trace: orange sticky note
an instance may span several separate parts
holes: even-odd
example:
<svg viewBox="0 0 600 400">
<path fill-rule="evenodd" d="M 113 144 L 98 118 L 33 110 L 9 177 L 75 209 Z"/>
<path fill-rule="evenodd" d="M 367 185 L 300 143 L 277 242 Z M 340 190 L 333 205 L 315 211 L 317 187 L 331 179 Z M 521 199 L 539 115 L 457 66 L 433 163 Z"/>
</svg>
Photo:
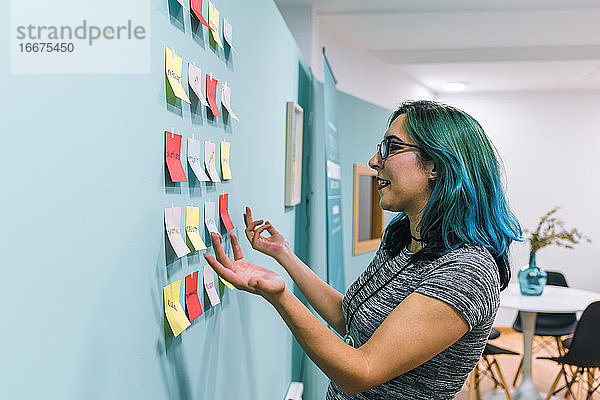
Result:
<svg viewBox="0 0 600 400">
<path fill-rule="evenodd" d="M 218 80 L 214 79 L 207 74 L 206 77 L 206 87 L 207 97 L 209 104 L 211 112 L 212 110 L 213 115 L 217 117 L 222 118 L 221 114 L 218 107 L 216 99 L 217 90 L 217 86 Z"/>
<path fill-rule="evenodd" d="M 186 308 L 188 316 L 190 321 L 193 321 L 200 316 L 203 312 L 199 299 L 197 290 L 198 276 L 198 271 L 196 271 L 186 277 L 185 286 L 186 296 L 185 294 L 186 302 Z"/>
<path fill-rule="evenodd" d="M 202 14 L 202 0 L 191 0 L 191 8 L 193 12 L 198 19 L 200 23 L 208 28 L 212 31 L 214 30 L 204 18 Z"/>
<path fill-rule="evenodd" d="M 234 229 L 234 227 L 231 221 L 228 211 L 228 194 L 223 194 L 219 196 L 219 207 L 221 219 L 225 227 L 227 232 L 228 232 Z"/>
<path fill-rule="evenodd" d="M 166 162 L 172 182 L 188 182 L 181 162 L 181 142 L 182 136 L 171 132 L 165 131 L 166 145 Z"/>
</svg>

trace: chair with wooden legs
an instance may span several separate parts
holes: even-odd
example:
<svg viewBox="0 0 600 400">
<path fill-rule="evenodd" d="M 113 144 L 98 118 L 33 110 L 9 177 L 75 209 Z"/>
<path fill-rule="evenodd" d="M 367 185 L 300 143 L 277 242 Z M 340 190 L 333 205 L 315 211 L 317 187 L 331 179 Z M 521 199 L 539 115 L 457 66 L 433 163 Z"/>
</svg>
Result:
<svg viewBox="0 0 600 400">
<path fill-rule="evenodd" d="M 469 400 L 481 400 L 480 386 L 479 386 L 482 379 L 486 377 L 490 378 L 494 383 L 494 388 L 501 387 L 504 391 L 508 400 L 512 400 L 508 385 L 505 379 L 501 369 L 496 359 L 497 355 L 519 355 L 519 353 L 493 345 L 488 342 L 483 352 L 482 357 L 469 377 Z M 493 327 L 489 339 L 492 340 L 499 336 L 500 332 Z"/>
<path fill-rule="evenodd" d="M 548 400 L 554 395 L 566 388 L 566 396 L 574 395 L 572 388 L 575 383 L 579 384 L 577 399 L 579 399 L 584 385 L 584 381 L 587 381 L 586 399 L 590 399 L 594 393 L 600 388 L 600 377 L 597 377 L 600 366 L 600 344 L 598 338 L 600 331 L 600 300 L 589 305 L 584 311 L 578 323 L 568 350 L 563 356 L 555 357 L 537 357 L 540 359 L 545 359 L 554 361 L 561 365 L 561 369 L 555 378 L 546 398 Z M 556 388 L 562 376 L 565 380 L 565 384 L 557 390 Z"/>
</svg>

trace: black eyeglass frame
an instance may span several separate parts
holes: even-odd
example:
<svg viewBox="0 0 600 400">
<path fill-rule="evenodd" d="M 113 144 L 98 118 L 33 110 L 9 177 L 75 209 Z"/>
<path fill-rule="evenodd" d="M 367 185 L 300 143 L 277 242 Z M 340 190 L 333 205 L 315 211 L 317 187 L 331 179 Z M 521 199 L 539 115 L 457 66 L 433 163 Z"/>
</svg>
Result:
<svg viewBox="0 0 600 400">
<path fill-rule="evenodd" d="M 386 159 L 390 156 L 389 147 L 391 143 L 409 147 L 420 149 L 422 148 L 417 145 L 406 143 L 394 138 L 390 137 L 385 137 L 381 142 L 377 144 L 377 150 L 382 160 Z"/>
</svg>

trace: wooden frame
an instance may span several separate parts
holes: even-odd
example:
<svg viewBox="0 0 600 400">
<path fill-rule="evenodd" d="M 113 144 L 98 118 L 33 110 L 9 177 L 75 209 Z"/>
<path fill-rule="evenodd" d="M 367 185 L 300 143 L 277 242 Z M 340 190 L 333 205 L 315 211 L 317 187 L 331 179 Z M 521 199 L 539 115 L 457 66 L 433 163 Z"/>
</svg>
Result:
<svg viewBox="0 0 600 400">
<path fill-rule="evenodd" d="M 303 125 L 303 108 L 294 102 L 286 102 L 286 150 L 285 173 L 285 206 L 293 206 L 299 204 L 301 200 L 302 160 L 302 147 Z"/>
<path fill-rule="evenodd" d="M 384 230 L 385 225 L 384 212 L 379 206 L 379 194 L 377 190 L 376 172 L 367 166 L 354 164 L 354 190 L 353 213 L 353 255 L 356 255 L 375 250 L 379 247 Z M 367 176 L 372 177 L 371 190 L 370 198 L 371 198 L 370 216 L 369 221 L 370 238 L 366 240 L 360 240 L 359 235 L 360 186 L 360 185 L 361 176 Z"/>
</svg>

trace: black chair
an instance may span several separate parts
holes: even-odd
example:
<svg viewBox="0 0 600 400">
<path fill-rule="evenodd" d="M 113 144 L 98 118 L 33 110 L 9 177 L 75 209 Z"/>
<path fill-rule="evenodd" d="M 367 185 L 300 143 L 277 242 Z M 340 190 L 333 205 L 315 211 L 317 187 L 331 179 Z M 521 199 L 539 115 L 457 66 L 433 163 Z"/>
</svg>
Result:
<svg viewBox="0 0 600 400">
<path fill-rule="evenodd" d="M 534 332 L 535 344 L 551 353 L 558 352 L 558 356 L 564 355 L 565 351 L 561 338 L 566 335 L 570 335 L 574 332 L 577 322 L 576 313 L 538 313 L 536 317 L 535 331 Z M 555 271 L 547 271 L 547 285 L 568 287 L 567 281 L 562 273 Z M 513 329 L 522 333 L 522 313 L 519 312 L 513 324 Z M 513 381 L 513 386 L 515 386 L 518 378 L 522 371 L 523 358 L 522 357 Z"/>
<path fill-rule="evenodd" d="M 585 377 L 587 377 L 587 394 L 586 399 L 590 399 L 595 391 L 600 387 L 600 377 L 596 377 L 596 373 L 600 370 L 600 345 L 598 342 L 598 338 L 600 331 L 600 300 L 589 305 L 583 313 L 578 323 L 569 348 L 564 355 L 557 357 L 537 357 L 540 359 L 546 359 L 554 361 L 561 365 L 561 369 L 557 375 L 548 393 L 546 399 L 566 388 L 567 390 L 566 395 L 572 394 L 571 386 L 579 380 L 581 385 Z M 562 375 L 565 380 L 565 385 L 557 390 L 555 389 Z M 574 368 L 566 368 L 567 365 Z"/>
<path fill-rule="evenodd" d="M 504 378 L 504 376 L 496 359 L 496 356 L 501 355 L 519 355 L 519 353 L 493 345 L 487 342 L 482 357 L 471 374 L 469 385 L 470 384 L 469 399 L 480 399 L 481 397 L 479 385 L 481 380 L 485 377 L 490 378 L 494 383 L 494 388 L 500 386 L 504 391 L 508 400 L 512 400 L 509 388 Z M 500 332 L 493 327 L 488 340 L 492 340 L 497 338 L 500 336 Z"/>
</svg>

